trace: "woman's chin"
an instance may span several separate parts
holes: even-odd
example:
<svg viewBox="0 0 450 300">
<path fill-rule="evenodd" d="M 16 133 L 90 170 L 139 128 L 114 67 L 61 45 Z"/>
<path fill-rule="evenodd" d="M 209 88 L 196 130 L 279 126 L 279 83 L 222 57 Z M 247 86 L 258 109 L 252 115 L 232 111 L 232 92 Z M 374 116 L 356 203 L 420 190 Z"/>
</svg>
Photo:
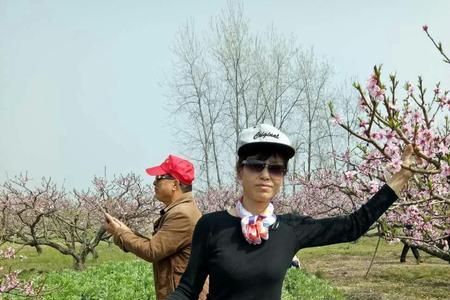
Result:
<svg viewBox="0 0 450 300">
<path fill-rule="evenodd" d="M 270 202 L 273 196 L 272 193 L 264 192 L 260 192 L 262 193 L 255 193 L 255 197 L 254 198 L 257 202 L 261 202 L 265 203 Z"/>
</svg>

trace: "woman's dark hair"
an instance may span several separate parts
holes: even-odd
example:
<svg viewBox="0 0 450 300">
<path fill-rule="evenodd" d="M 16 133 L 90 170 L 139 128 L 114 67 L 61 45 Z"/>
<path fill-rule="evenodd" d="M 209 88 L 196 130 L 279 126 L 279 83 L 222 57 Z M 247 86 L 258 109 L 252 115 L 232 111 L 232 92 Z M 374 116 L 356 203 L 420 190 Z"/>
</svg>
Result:
<svg viewBox="0 0 450 300">
<path fill-rule="evenodd" d="M 262 145 L 259 147 L 255 147 L 247 149 L 246 150 L 241 152 L 241 155 L 239 155 L 238 160 L 236 166 L 236 170 L 239 171 L 242 167 L 242 162 L 249 157 L 253 157 L 256 159 L 266 161 L 269 157 L 274 156 L 278 156 L 282 158 L 284 166 L 287 171 L 287 167 L 289 159 L 285 152 L 277 149 L 272 146 L 268 146 Z"/>
</svg>

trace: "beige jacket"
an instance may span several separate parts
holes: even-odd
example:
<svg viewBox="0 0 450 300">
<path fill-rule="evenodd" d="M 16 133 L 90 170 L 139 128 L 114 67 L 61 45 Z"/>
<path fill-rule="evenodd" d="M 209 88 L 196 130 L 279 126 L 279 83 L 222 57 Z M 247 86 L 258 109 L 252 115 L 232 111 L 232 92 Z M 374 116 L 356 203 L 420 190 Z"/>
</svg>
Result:
<svg viewBox="0 0 450 300">
<path fill-rule="evenodd" d="M 191 244 L 194 228 L 201 214 L 193 199 L 192 193 L 186 193 L 170 205 L 165 208 L 161 217 L 157 219 L 154 225 L 154 234 L 150 239 L 136 234 L 129 230 L 121 229 L 114 235 L 114 242 L 122 249 L 133 253 L 145 260 L 153 263 L 153 271 L 156 291 L 158 300 L 163 300 L 172 292 L 179 283 L 180 279 L 186 268 L 191 251 Z M 203 292 L 200 294 L 199 299 L 206 299 L 208 285 L 206 282 Z"/>
</svg>

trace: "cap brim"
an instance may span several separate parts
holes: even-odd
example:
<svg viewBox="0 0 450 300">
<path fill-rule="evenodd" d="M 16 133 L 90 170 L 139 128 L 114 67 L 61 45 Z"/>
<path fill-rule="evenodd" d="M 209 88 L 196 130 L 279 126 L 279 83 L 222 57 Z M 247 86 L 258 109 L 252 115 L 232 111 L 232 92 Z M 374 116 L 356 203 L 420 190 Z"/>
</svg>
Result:
<svg viewBox="0 0 450 300">
<path fill-rule="evenodd" d="M 155 167 L 147 168 L 146 171 L 147 174 L 152 176 L 163 175 L 167 174 L 168 173 L 159 166 L 157 166 Z"/>
<path fill-rule="evenodd" d="M 281 152 L 288 159 L 292 158 L 295 154 L 295 152 L 294 148 L 287 145 L 280 144 L 278 143 L 262 142 L 259 142 L 255 143 L 251 143 L 241 146 L 238 150 L 238 154 L 239 156 L 246 155 L 252 155 L 261 151 L 269 151 L 267 152 L 274 151 Z"/>
</svg>

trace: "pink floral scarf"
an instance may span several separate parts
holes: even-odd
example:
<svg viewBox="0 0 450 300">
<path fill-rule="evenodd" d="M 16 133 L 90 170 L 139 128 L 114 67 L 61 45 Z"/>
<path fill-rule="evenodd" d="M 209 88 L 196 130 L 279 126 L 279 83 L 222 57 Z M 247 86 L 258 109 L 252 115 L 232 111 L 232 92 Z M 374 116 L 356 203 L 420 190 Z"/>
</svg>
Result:
<svg viewBox="0 0 450 300">
<path fill-rule="evenodd" d="M 276 222 L 276 215 L 272 212 L 274 211 L 274 207 L 272 203 L 270 203 L 263 213 L 257 215 L 253 215 L 244 208 L 242 204 L 243 199 L 241 198 L 236 204 L 236 210 L 241 218 L 241 224 L 242 232 L 244 236 L 248 243 L 256 245 L 261 244 L 262 239 L 268 240 L 269 236 L 269 227 Z"/>
</svg>

